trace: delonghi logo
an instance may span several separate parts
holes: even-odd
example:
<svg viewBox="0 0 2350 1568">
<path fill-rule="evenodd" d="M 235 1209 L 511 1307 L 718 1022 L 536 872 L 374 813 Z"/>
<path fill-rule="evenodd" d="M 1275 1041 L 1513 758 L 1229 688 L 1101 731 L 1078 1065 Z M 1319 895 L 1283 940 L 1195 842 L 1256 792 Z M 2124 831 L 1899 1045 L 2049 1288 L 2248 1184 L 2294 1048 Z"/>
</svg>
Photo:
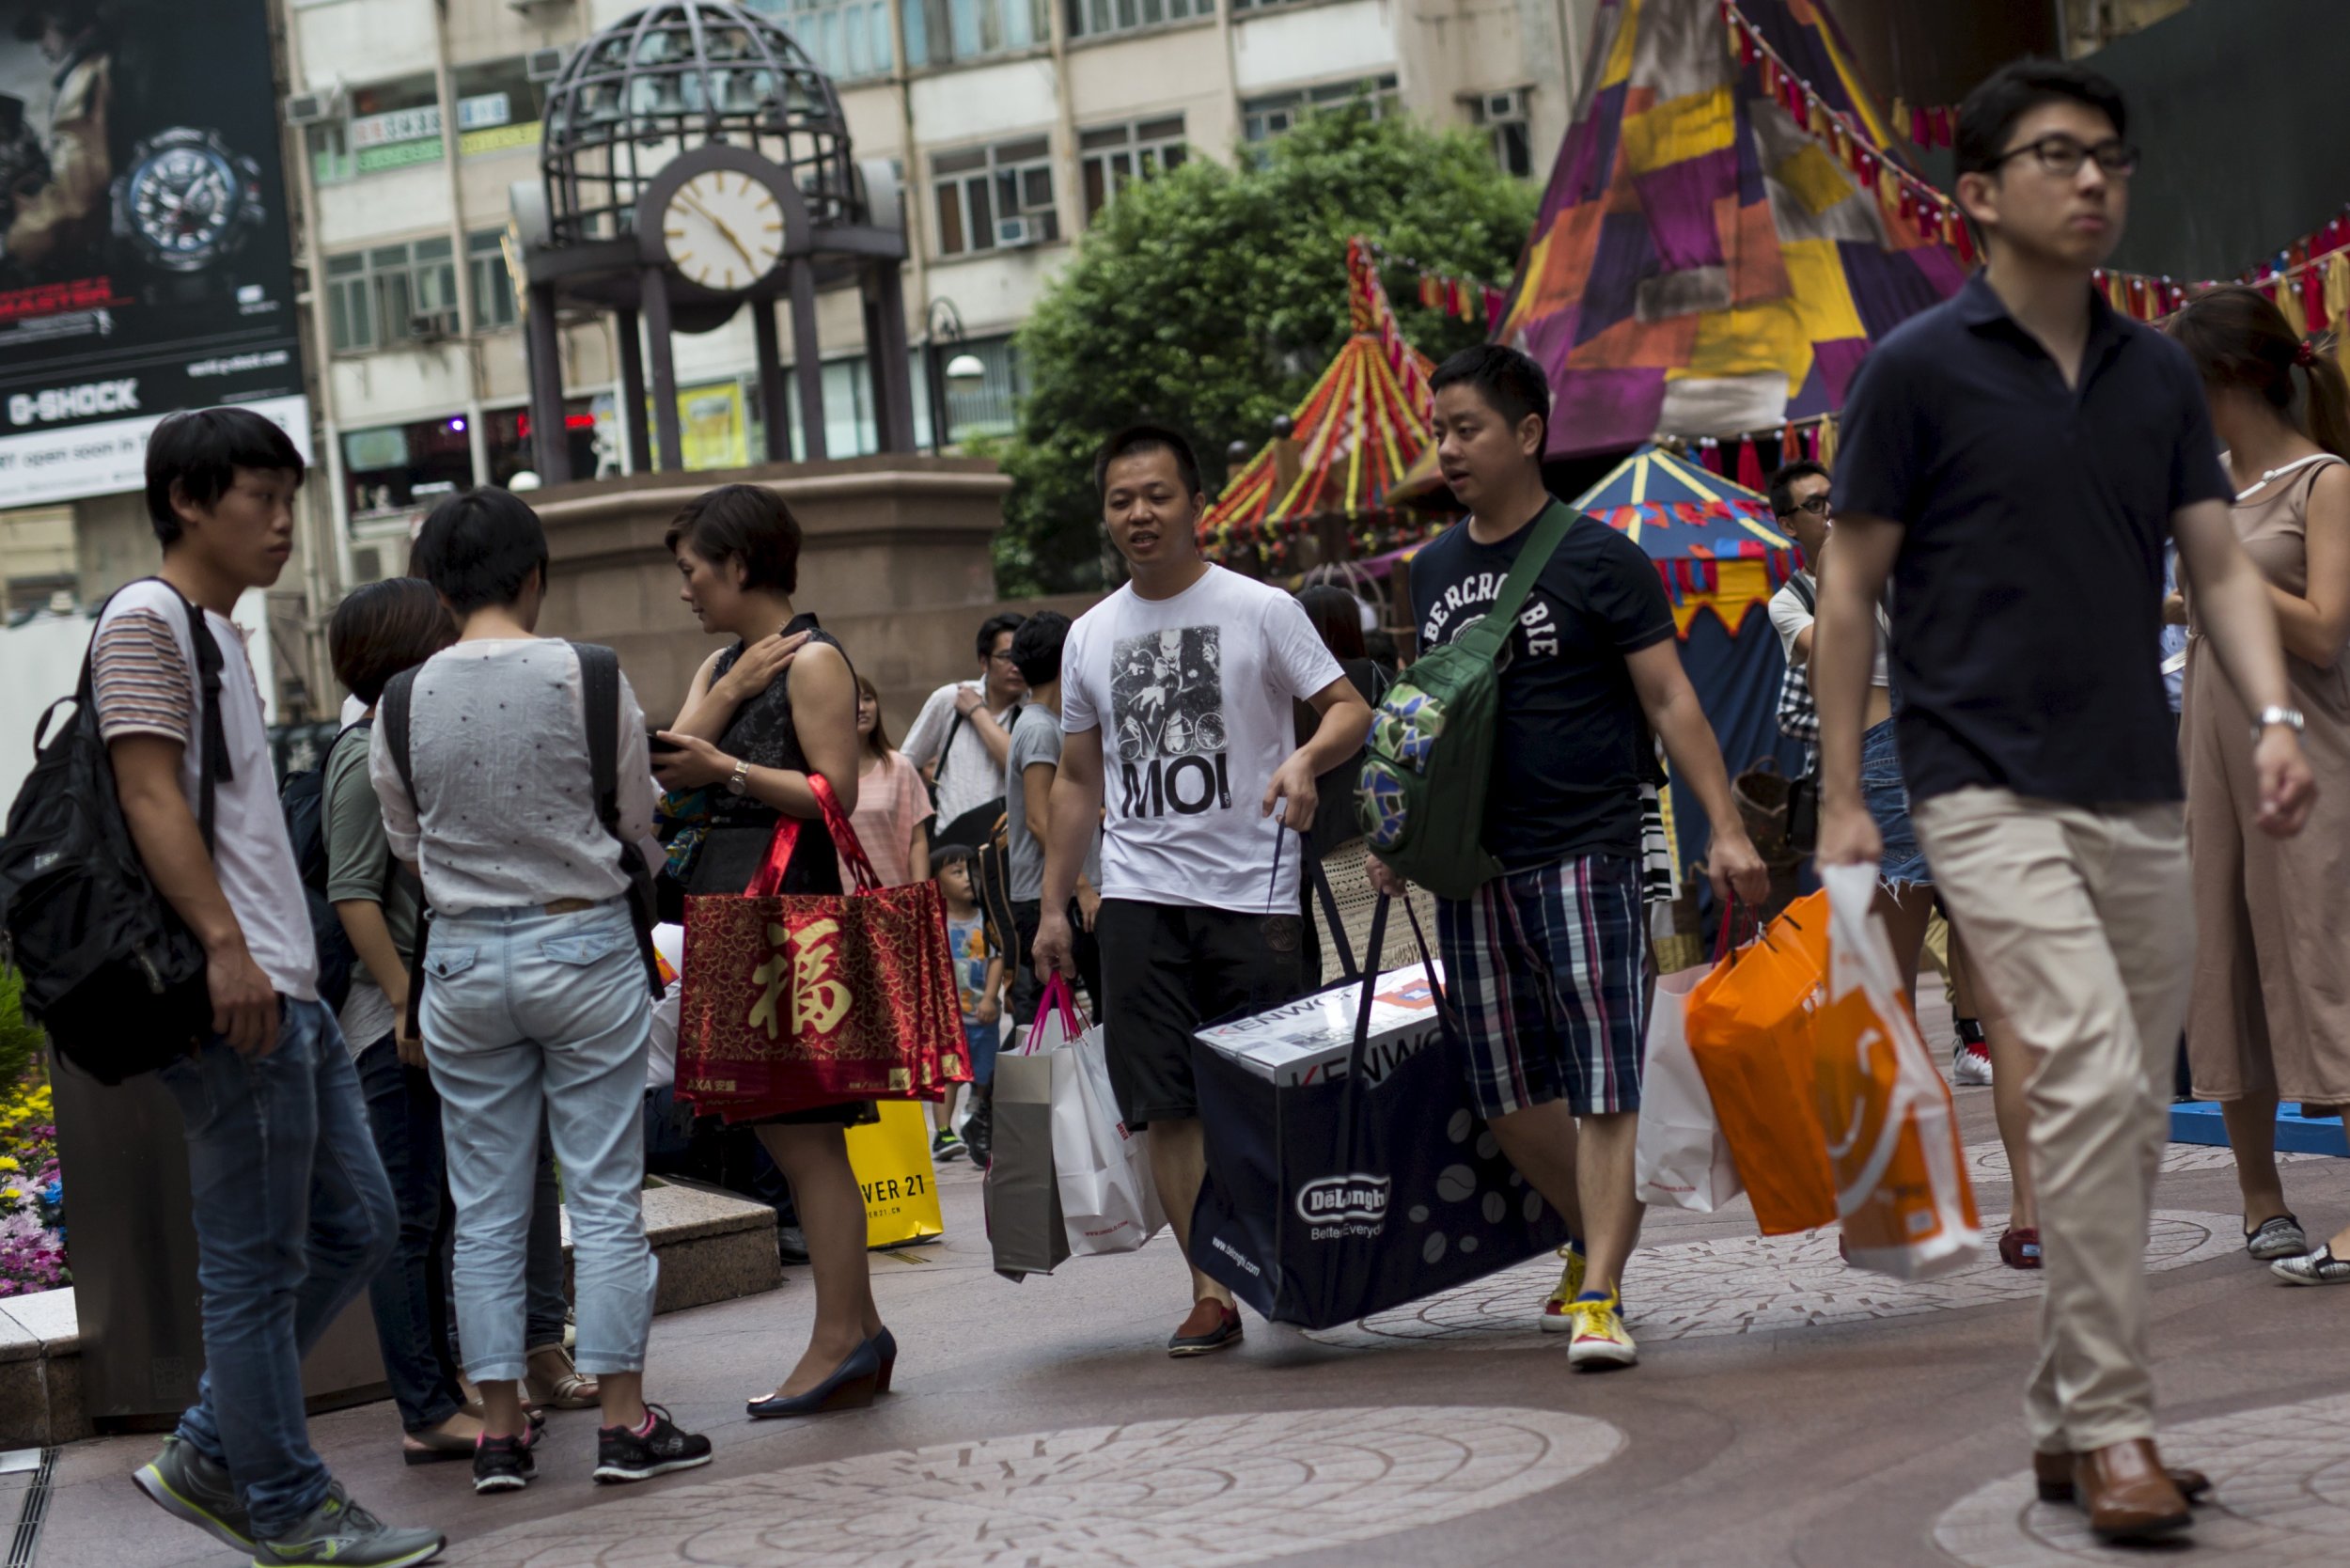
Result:
<svg viewBox="0 0 2350 1568">
<path fill-rule="evenodd" d="M 1383 1222 L 1388 1207 L 1391 1179 L 1356 1173 L 1322 1178 L 1299 1188 L 1296 1200 L 1297 1213 L 1308 1222 L 1327 1224 L 1348 1221 Z"/>
<path fill-rule="evenodd" d="M 13 394 L 8 401 L 8 422 L 20 426 L 56 422 L 105 413 L 137 412 L 140 408 L 137 378 L 127 378 L 43 390 L 38 394 Z"/>
</svg>

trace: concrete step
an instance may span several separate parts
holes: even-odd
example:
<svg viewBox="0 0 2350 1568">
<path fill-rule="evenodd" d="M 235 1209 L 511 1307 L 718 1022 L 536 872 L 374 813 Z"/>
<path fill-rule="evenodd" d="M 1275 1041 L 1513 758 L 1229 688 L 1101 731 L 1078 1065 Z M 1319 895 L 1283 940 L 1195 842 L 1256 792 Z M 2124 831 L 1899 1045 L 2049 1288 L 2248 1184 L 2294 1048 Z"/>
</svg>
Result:
<svg viewBox="0 0 2350 1568">
<path fill-rule="evenodd" d="M 774 1290 L 782 1282 L 773 1208 L 713 1187 L 671 1178 L 653 1178 L 643 1192 L 644 1220 L 661 1269 L 654 1311 L 664 1313 Z M 69 1288 L 0 1299 L 0 1449 L 60 1444 L 95 1435 L 82 1404 L 80 1375 L 82 1345 L 72 1290 Z M 563 1219 L 568 1283 L 571 1232 L 568 1212 Z M 364 1295 L 350 1310 L 363 1314 L 368 1309 Z M 348 1394 L 324 1403 L 352 1403 Z"/>
</svg>

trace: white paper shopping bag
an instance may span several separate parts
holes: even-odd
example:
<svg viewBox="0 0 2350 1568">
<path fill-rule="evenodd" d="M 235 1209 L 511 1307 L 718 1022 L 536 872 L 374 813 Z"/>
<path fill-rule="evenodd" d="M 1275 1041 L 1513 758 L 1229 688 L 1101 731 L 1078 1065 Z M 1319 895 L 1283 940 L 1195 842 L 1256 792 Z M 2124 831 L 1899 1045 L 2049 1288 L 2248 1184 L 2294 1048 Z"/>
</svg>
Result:
<svg viewBox="0 0 2350 1568">
<path fill-rule="evenodd" d="M 1712 970 L 1700 965 L 1659 977 L 1648 1029 L 1636 1147 L 1636 1196 L 1643 1202 L 1714 1213 L 1744 1190 L 1728 1142 L 1720 1129 L 1707 1088 L 1688 1046 L 1684 1027 L 1685 998 Z"/>
</svg>

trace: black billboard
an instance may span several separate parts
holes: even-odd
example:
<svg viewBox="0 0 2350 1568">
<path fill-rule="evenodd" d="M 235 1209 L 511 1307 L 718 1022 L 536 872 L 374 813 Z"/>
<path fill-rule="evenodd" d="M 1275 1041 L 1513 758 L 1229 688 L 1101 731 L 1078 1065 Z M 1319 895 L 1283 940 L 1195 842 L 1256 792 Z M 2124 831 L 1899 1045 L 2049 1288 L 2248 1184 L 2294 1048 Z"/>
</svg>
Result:
<svg viewBox="0 0 2350 1568">
<path fill-rule="evenodd" d="M 136 488 L 145 434 L 174 409 L 227 402 L 251 403 L 309 443 L 266 0 L 0 0 L 0 507 Z"/>
</svg>

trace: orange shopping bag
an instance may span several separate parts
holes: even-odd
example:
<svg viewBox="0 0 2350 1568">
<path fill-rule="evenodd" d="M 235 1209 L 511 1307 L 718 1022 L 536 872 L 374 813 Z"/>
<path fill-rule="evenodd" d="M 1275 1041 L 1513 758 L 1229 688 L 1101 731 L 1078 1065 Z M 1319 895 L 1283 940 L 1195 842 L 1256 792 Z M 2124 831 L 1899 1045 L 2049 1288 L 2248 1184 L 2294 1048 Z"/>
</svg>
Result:
<svg viewBox="0 0 2350 1568">
<path fill-rule="evenodd" d="M 1829 957 L 1825 893 L 1816 893 L 1794 903 L 1750 945 L 1699 983 L 1686 1006 L 1687 1041 L 1762 1234 L 1782 1234 L 1823 1227 L 1837 1218 L 1836 1188 L 1814 1101 L 1812 1027 Z"/>
<path fill-rule="evenodd" d="M 1817 1021 L 1814 1066 L 1817 1107 L 1835 1177 L 1848 1258 L 1853 1265 L 1906 1279 L 1930 1278 L 1975 1262 L 1981 1247 L 1980 1222 L 1966 1172 L 1952 1097 L 1917 1029 L 1885 932 L 1873 913 L 1874 873 L 1867 867 L 1823 868 L 1824 894 L 1830 903 L 1828 999 Z"/>
</svg>

